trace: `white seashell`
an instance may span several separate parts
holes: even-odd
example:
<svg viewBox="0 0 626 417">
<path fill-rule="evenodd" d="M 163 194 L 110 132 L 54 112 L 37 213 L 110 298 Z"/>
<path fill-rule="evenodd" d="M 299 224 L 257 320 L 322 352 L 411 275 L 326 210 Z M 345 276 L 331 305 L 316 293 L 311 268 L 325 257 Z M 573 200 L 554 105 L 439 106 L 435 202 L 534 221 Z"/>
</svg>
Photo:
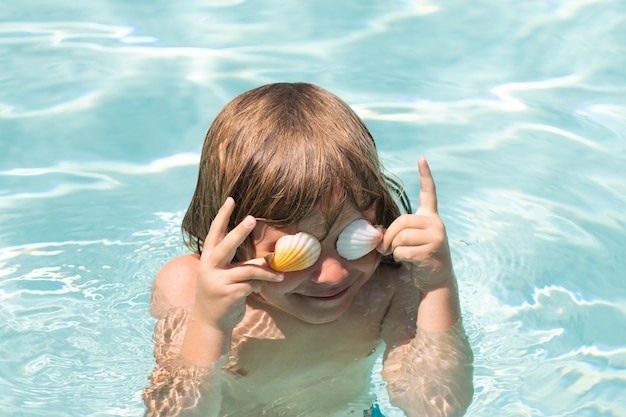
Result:
<svg viewBox="0 0 626 417">
<path fill-rule="evenodd" d="M 290 272 L 305 269 L 313 265 L 319 257 L 321 252 L 321 243 L 313 236 L 304 232 L 300 232 L 294 235 L 289 235 L 281 237 L 276 243 L 274 253 L 267 255 L 265 259 L 271 268 L 279 272 Z"/>
<path fill-rule="evenodd" d="M 338 254 L 347 260 L 353 260 L 358 259 L 369 253 L 379 244 L 383 237 L 382 229 L 372 226 L 366 219 L 358 219 L 351 223 L 342 231 L 337 240 L 336 247 Z"/>
</svg>

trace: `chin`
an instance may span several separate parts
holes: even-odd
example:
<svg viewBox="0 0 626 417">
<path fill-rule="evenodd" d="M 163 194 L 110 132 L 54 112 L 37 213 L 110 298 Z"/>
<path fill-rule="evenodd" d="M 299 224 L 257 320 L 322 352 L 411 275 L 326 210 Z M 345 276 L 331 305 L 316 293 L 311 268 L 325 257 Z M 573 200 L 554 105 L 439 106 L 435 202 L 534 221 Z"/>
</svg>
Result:
<svg viewBox="0 0 626 417">
<path fill-rule="evenodd" d="M 295 302 L 290 303 L 290 307 L 287 311 L 295 317 L 309 324 L 324 324 L 333 322 L 337 320 L 348 310 L 352 303 L 355 295 L 349 292 L 338 298 L 322 298 L 308 297 L 301 295 L 294 295 Z"/>
<path fill-rule="evenodd" d="M 335 314 L 319 314 L 303 315 L 299 315 L 291 314 L 295 317 L 304 322 L 308 324 L 319 325 L 331 323 L 337 321 L 346 311 L 342 311 Z"/>
</svg>

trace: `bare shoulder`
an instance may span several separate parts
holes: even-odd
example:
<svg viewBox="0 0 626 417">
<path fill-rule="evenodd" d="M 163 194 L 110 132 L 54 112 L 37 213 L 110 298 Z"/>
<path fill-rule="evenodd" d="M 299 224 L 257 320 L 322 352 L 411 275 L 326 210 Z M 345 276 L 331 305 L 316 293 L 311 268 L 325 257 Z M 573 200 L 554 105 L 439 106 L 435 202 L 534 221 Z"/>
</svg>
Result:
<svg viewBox="0 0 626 417">
<path fill-rule="evenodd" d="M 154 281 L 152 289 L 151 308 L 151 314 L 157 318 L 161 318 L 169 308 L 181 308 L 185 309 L 192 306 L 195 298 L 195 290 L 197 270 L 199 262 L 199 256 L 196 254 L 187 254 L 175 258 L 166 263 L 157 274 Z"/>
</svg>

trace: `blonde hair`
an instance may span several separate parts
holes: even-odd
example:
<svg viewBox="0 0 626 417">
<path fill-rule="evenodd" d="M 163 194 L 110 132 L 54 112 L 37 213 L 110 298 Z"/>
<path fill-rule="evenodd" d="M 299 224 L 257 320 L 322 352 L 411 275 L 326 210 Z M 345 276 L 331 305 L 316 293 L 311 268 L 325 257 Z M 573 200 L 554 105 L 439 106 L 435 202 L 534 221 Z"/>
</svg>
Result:
<svg viewBox="0 0 626 417">
<path fill-rule="evenodd" d="M 315 85 L 304 83 L 276 83 L 262 86 L 239 95 L 224 107 L 217 116 L 208 131 L 203 146 L 196 189 L 182 224 L 186 246 L 200 254 L 211 223 L 226 198 L 232 196 L 237 204 L 228 227 L 233 227 L 249 214 L 278 227 L 296 224 L 317 210 L 321 212 L 329 229 L 345 204 L 349 203 L 362 212 L 374 206 L 377 223 L 387 226 L 401 213 L 394 199 L 401 203 L 405 211 L 410 212 L 408 199 L 398 182 L 383 174 L 373 137 L 361 120 L 346 103 L 331 93 Z M 246 260 L 252 243 L 250 237 L 244 246 L 239 250 L 233 261 Z"/>
</svg>

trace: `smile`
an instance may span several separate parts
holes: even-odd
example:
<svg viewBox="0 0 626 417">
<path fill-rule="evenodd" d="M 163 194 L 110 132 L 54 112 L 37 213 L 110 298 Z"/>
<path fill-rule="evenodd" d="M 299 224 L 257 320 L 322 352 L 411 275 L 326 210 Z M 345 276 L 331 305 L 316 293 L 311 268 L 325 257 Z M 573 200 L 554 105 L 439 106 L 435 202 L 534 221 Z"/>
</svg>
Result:
<svg viewBox="0 0 626 417">
<path fill-rule="evenodd" d="M 339 289 L 325 293 L 317 294 L 311 294 L 303 295 L 306 297 L 318 300 L 325 301 L 329 301 L 341 298 L 347 293 L 350 288 L 350 286 L 340 289 Z"/>
</svg>

